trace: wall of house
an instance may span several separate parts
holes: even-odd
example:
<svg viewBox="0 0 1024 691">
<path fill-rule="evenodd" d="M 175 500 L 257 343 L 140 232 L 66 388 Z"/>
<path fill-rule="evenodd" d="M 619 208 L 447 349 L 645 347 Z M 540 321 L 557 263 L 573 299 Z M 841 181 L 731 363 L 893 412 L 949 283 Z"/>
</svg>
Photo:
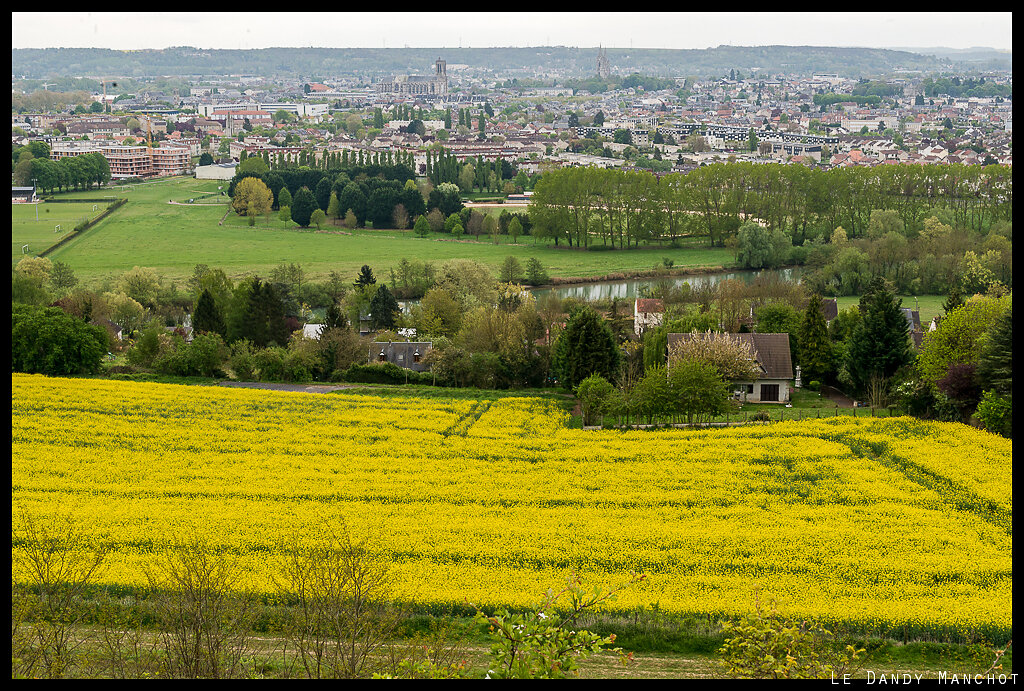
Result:
<svg viewBox="0 0 1024 691">
<path fill-rule="evenodd" d="M 753 392 L 746 394 L 745 400 L 748 402 L 770 402 L 768 401 L 761 401 L 761 385 L 779 385 L 779 390 L 778 403 L 785 403 L 790 400 L 792 384 L 790 380 L 763 379 L 752 382 L 736 382 L 732 384 L 731 390 L 745 391 L 748 386 L 753 384 Z"/>
</svg>

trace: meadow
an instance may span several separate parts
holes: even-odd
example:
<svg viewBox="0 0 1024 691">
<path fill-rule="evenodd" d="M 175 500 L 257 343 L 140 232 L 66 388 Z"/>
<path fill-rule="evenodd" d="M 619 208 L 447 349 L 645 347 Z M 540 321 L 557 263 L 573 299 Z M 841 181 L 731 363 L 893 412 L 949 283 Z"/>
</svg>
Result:
<svg viewBox="0 0 1024 691">
<path fill-rule="evenodd" d="M 962 425 L 897 418 L 835 418 L 716 430 L 588 431 L 566 428 L 567 413 L 553 400 L 511 397 L 484 400 L 342 393 L 323 395 L 13 374 L 12 379 L 12 523 L 17 531 L 22 509 L 35 518 L 69 513 L 90 535 L 113 545 L 101 581 L 128 595 L 145 585 L 145 565 L 174 542 L 197 536 L 215 551 L 241 560 L 254 592 L 273 594 L 272 578 L 287 535 L 346 524 L 354 536 L 365 539 L 390 562 L 398 597 L 427 613 L 473 605 L 526 607 L 575 569 L 588 584 L 614 586 L 641 570 L 648 579 L 622 593 L 612 607 L 622 613 L 647 610 L 712 619 L 750 612 L 757 587 L 784 602 L 789 613 L 820 619 L 853 634 L 936 640 L 1005 642 L 1012 633 L 1012 442 Z"/>
<path fill-rule="evenodd" d="M 524 267 L 529 257 L 537 257 L 552 277 L 602 276 L 648 270 L 668 256 L 677 269 L 731 266 L 735 262 L 731 250 L 707 247 L 704 240 L 679 248 L 646 248 L 606 252 L 576 250 L 523 236 L 514 244 L 505 236 L 496 244 L 487 237 L 454 239 L 448 234 L 432 234 L 426 238 L 417 238 L 412 230 L 378 229 L 348 229 L 327 224 L 320 229 L 299 229 L 294 223 L 280 221 L 275 213 L 259 219 L 255 228 L 248 227 L 247 220 L 230 211 L 227 202 L 215 204 L 219 197 L 200 199 L 192 205 L 168 204 L 217 193 L 227 182 L 181 178 L 116 188 L 112 193 L 129 198 L 129 203 L 82 235 L 50 255 L 51 259 L 68 263 L 83 282 L 91 284 L 114 278 L 134 266 L 150 267 L 170 280 L 180 281 L 191 275 L 196 264 L 203 263 L 223 269 L 234 279 L 252 271 L 265 275 L 281 263 L 301 264 L 309 280 L 324 280 L 332 270 L 354 277 L 363 264 L 369 264 L 379 276 L 404 257 L 439 263 L 452 258 L 475 259 L 497 270 L 508 255 L 515 256 Z M 91 194 L 84 192 L 61 195 L 70 199 Z M 523 212 L 522 206 L 508 206 L 511 212 Z"/>
</svg>

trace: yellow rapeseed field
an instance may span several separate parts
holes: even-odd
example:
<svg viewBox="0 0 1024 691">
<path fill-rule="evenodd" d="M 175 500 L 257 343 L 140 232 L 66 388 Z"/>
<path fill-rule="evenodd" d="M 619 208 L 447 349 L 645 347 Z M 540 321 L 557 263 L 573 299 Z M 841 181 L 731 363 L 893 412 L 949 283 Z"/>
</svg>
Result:
<svg viewBox="0 0 1024 691">
<path fill-rule="evenodd" d="M 631 571 L 643 571 L 649 578 L 622 593 L 613 606 L 623 611 L 655 604 L 663 611 L 714 617 L 749 612 L 757 586 L 777 596 L 790 612 L 865 631 L 942 635 L 1003 634 L 1012 630 L 1012 442 L 962 425 L 899 418 L 867 419 L 838 418 L 704 431 L 585 431 L 565 428 L 565 414 L 542 399 L 506 398 L 495 402 L 295 393 L 13 375 L 12 380 L 12 520 L 16 530 L 22 510 L 35 517 L 70 514 L 93 536 L 114 545 L 101 580 L 127 590 L 144 585 L 146 560 L 177 540 L 196 537 L 245 564 L 251 589 L 268 594 L 284 536 L 344 522 L 355 537 L 366 539 L 391 562 L 397 597 L 429 610 L 462 604 L 528 606 L 575 568 L 590 584 L 621 584 Z"/>
</svg>

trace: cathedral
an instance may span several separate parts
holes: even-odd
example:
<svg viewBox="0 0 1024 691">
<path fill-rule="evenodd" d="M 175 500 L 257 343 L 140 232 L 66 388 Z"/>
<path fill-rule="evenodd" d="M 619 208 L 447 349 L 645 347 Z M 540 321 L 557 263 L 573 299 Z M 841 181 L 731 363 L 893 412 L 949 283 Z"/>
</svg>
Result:
<svg viewBox="0 0 1024 691">
<path fill-rule="evenodd" d="M 375 89 L 378 93 L 387 94 L 444 96 L 448 95 L 448 79 L 446 73 L 446 61 L 438 58 L 435 64 L 435 74 L 430 76 L 412 75 L 393 76 L 382 80 L 375 85 Z"/>
</svg>

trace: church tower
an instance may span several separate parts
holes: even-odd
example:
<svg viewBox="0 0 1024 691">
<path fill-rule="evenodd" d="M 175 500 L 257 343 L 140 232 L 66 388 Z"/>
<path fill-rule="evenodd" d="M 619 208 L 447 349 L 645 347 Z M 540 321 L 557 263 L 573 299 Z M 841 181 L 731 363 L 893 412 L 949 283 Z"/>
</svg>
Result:
<svg viewBox="0 0 1024 691">
<path fill-rule="evenodd" d="M 447 96 L 448 92 L 448 82 L 446 72 L 446 61 L 439 57 L 435 64 L 435 75 L 434 79 L 435 85 L 434 93 Z"/>
<path fill-rule="evenodd" d="M 606 53 L 599 44 L 599 50 L 597 58 L 597 74 L 599 78 L 605 79 L 610 76 L 610 64 Z"/>
</svg>

